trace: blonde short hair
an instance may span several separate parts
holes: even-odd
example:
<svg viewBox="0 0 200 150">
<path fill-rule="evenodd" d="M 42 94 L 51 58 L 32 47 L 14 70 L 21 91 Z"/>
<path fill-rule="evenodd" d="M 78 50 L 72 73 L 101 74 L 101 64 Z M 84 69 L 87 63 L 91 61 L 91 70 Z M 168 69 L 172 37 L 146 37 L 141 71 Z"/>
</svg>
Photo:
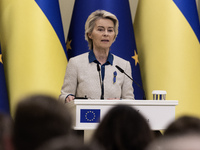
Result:
<svg viewBox="0 0 200 150">
<path fill-rule="evenodd" d="M 99 18 L 109 19 L 113 21 L 114 25 L 114 29 L 115 35 L 114 40 L 115 40 L 118 34 L 118 30 L 119 22 L 116 16 L 113 14 L 104 10 L 97 10 L 95 11 L 89 15 L 89 16 L 86 21 L 85 26 L 85 40 L 88 41 L 88 45 L 90 50 L 93 49 L 93 45 L 92 38 L 91 40 L 88 36 L 88 33 L 92 33 L 93 30 L 95 25 L 96 20 L 101 19 Z"/>
</svg>

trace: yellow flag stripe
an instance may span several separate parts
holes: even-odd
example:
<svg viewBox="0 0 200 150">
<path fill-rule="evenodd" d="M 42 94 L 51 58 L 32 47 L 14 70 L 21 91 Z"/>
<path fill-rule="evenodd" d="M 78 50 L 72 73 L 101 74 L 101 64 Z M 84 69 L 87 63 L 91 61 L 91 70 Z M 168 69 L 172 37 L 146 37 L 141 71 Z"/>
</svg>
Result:
<svg viewBox="0 0 200 150">
<path fill-rule="evenodd" d="M 190 114 L 200 116 L 200 112 L 199 109 L 200 103 L 198 94 L 200 90 L 200 58 L 199 60 L 200 52 L 200 45 L 198 40 L 194 32 L 189 24 L 183 15 L 174 3 L 170 0 L 161 1 L 159 0 L 144 0 L 139 2 L 134 25 L 135 34 L 136 38 L 136 42 L 140 59 L 141 72 L 144 86 L 148 99 L 152 99 L 152 94 L 150 93 L 154 90 L 167 90 L 167 100 L 174 99 L 179 100 L 179 104 L 176 108 L 176 115 Z"/>
<path fill-rule="evenodd" d="M 5 60 L 8 83 L 10 100 L 11 111 L 13 114 L 16 103 L 17 104 L 21 97 L 31 94 L 41 93 L 48 94 L 56 97 L 60 94 L 60 90 L 63 82 L 67 60 L 62 46 L 54 30 L 42 11 L 35 2 L 34 0 L 12 0 L 2 11 L 2 25 L 1 25 L 3 32 L 3 53 Z M 5 2 L 6 0 L 2 0 Z"/>
</svg>

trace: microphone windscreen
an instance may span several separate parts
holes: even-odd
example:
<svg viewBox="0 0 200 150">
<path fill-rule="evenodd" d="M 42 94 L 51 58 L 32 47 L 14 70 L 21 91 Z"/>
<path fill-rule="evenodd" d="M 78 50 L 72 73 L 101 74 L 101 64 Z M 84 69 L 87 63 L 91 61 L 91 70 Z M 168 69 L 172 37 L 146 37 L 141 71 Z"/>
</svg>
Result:
<svg viewBox="0 0 200 150">
<path fill-rule="evenodd" d="M 117 65 L 115 67 L 122 73 L 124 73 L 124 70 Z"/>
</svg>

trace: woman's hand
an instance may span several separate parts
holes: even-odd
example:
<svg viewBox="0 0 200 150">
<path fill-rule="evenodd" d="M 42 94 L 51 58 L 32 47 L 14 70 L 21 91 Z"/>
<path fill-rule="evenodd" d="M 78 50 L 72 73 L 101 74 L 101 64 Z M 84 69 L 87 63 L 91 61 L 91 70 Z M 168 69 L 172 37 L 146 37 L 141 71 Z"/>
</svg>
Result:
<svg viewBox="0 0 200 150">
<path fill-rule="evenodd" d="M 70 95 L 65 99 L 65 103 L 67 103 L 75 99 L 75 97 L 71 95 Z"/>
</svg>

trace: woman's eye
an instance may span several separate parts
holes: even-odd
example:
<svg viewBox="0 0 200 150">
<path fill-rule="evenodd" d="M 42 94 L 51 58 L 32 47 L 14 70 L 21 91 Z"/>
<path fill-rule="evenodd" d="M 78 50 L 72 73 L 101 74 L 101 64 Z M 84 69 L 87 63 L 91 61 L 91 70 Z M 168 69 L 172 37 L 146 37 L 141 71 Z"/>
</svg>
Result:
<svg viewBox="0 0 200 150">
<path fill-rule="evenodd" d="M 98 31 L 103 31 L 103 29 L 98 29 Z"/>
</svg>

